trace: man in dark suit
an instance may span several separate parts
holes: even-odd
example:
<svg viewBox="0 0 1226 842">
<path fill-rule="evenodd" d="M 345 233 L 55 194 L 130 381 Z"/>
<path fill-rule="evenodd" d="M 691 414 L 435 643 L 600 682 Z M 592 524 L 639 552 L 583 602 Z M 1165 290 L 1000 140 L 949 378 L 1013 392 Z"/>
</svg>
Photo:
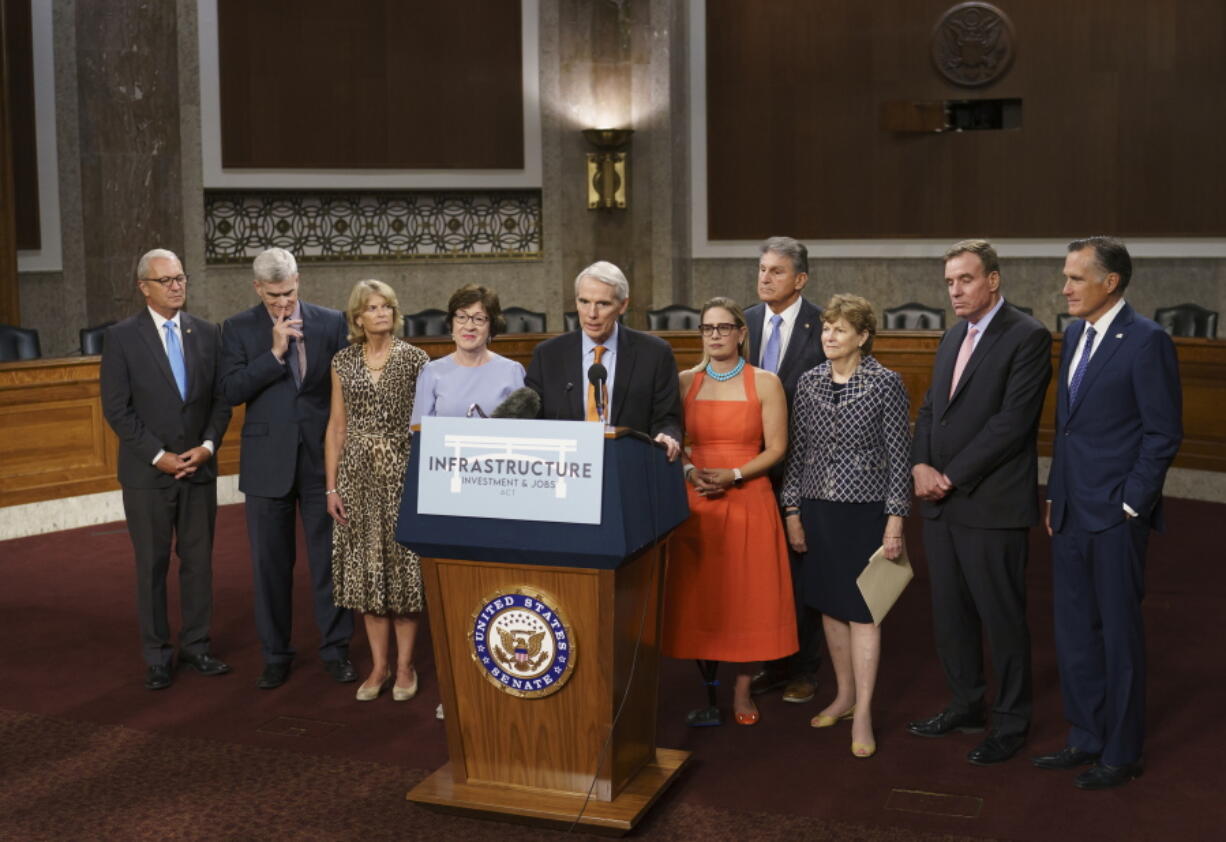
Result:
<svg viewBox="0 0 1226 842">
<path fill-rule="evenodd" d="M 1145 552 L 1150 529 L 1163 529 L 1162 492 L 1166 473 L 1182 440 L 1180 379 L 1174 343 L 1155 322 L 1137 315 L 1122 297 L 1131 277 L 1131 259 L 1124 244 L 1110 237 L 1094 237 L 1070 243 L 1064 269 L 1068 313 L 1079 318 L 1066 329 L 1057 384 L 1056 430 L 1048 489 L 1047 529 L 1052 538 L 1055 635 L 1065 715 L 1071 727 L 1063 750 L 1033 759 L 1036 767 L 1066 770 L 1093 763 L 1074 780 L 1083 790 L 1116 787 L 1140 775 L 1144 731 L 1146 662 L 1142 609 Z"/>
<path fill-rule="evenodd" d="M 776 236 L 761 243 L 757 289 L 760 302 L 746 309 L 745 316 L 749 332 L 749 363 L 777 374 L 783 384 L 790 418 L 797 384 L 801 374 L 825 360 L 821 344 L 821 309 L 803 297 L 802 292 L 808 280 L 807 247 L 790 237 Z M 797 703 L 808 702 L 815 697 L 823 637 L 820 613 L 807 606 L 798 591 L 796 603 L 799 650 L 792 656 L 765 664 L 751 684 L 751 693 L 758 695 L 783 687 L 783 701 Z M 777 496 L 782 488 L 785 458 L 772 468 L 770 475 Z M 789 548 L 794 586 L 800 583 L 799 567 L 802 557 Z"/>
<path fill-rule="evenodd" d="M 188 279 L 176 254 L 158 248 L 141 256 L 135 278 L 148 306 L 138 314 L 107 329 L 101 362 L 100 387 L 104 415 L 118 438 L 118 479 L 121 485 L 125 516 L 136 559 L 138 615 L 148 690 L 164 689 L 171 684 L 173 655 L 166 600 L 166 581 L 173 542 L 179 555 L 181 618 L 179 661 L 210 677 L 230 672 L 230 667 L 210 654 L 210 626 L 212 610 L 212 550 L 217 500 L 215 455 L 232 413 L 214 390 L 220 355 L 220 331 L 216 325 L 183 313 Z"/>
<path fill-rule="evenodd" d="M 930 388 L 918 415 L 912 446 L 913 479 L 924 519 L 924 544 L 929 568 L 936 646 L 952 697 L 946 709 L 936 716 L 907 724 L 909 732 L 926 738 L 985 729 L 981 633 L 986 632 L 998 684 L 988 737 L 967 755 L 971 763 L 984 766 L 1009 760 L 1023 745 L 1028 732 L 1032 706 L 1030 647 L 1025 604 L 1029 528 L 1038 523 L 1037 466 L 1037 427 L 1051 373 L 1049 332 L 1040 322 L 1004 302 L 996 251 L 984 240 L 968 240 L 954 244 L 945 254 L 945 280 L 953 309 L 961 321 L 946 332 L 937 351 Z"/>
<path fill-rule="evenodd" d="M 353 627 L 352 612 L 335 606 L 332 595 L 331 567 L 332 521 L 326 511 L 323 446 L 331 399 L 330 363 L 335 352 L 347 344 L 347 324 L 343 313 L 298 300 L 299 276 L 295 258 L 285 249 L 272 248 L 257 256 L 253 264 L 254 287 L 262 303 L 227 320 L 223 326 L 223 355 L 220 389 L 231 405 L 246 404 L 241 453 L 240 488 L 246 496 L 246 518 L 254 573 L 256 618 L 265 665 L 256 685 L 262 689 L 276 688 L 286 681 L 295 652 L 291 642 L 293 569 L 296 557 L 295 508 L 301 513 L 313 590 L 314 613 L 321 640 L 319 651 L 326 670 L 338 683 L 356 681 L 356 671 L 347 654 Z"/>
<path fill-rule="evenodd" d="M 580 329 L 544 341 L 536 347 L 526 373 L 525 384 L 541 396 L 541 418 L 565 420 L 602 420 L 612 425 L 629 427 L 650 435 L 667 448 L 669 461 L 677 459 L 682 439 L 682 419 L 676 362 L 670 345 L 658 337 L 625 327 L 618 322 L 629 304 L 629 287 L 623 272 L 614 264 L 602 260 L 581 271 L 574 282 Z M 595 363 L 607 371 L 607 380 L 599 392 L 588 376 Z"/>
</svg>

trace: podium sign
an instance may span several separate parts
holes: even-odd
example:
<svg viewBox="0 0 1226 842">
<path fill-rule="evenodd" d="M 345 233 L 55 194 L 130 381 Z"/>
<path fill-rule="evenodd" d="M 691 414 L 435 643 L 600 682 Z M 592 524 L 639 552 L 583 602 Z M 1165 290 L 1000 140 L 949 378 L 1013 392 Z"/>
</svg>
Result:
<svg viewBox="0 0 1226 842">
<path fill-rule="evenodd" d="M 488 518 L 586 524 L 600 524 L 604 458 L 604 426 L 596 423 L 510 419 L 475 419 L 428 417 L 422 419 L 417 494 L 418 514 L 471 518 L 475 515 Z"/>
</svg>

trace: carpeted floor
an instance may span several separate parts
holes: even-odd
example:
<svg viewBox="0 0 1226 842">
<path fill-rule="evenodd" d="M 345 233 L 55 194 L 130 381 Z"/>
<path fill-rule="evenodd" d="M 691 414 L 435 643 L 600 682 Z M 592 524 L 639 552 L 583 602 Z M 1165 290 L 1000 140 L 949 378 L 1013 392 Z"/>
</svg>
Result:
<svg viewBox="0 0 1226 842">
<path fill-rule="evenodd" d="M 18 839 L 354 839 L 358 838 L 505 839 L 551 838 L 551 833 L 433 813 L 403 801 L 404 792 L 447 759 L 442 725 L 432 717 L 438 697 L 427 633 L 417 649 L 423 692 L 411 703 L 355 703 L 352 687 L 333 684 L 317 663 L 304 569 L 299 573 L 298 661 L 287 685 L 271 692 L 253 688 L 261 665 L 252 618 L 243 508 L 226 506 L 219 515 L 215 578 L 214 651 L 236 667 L 233 674 L 212 679 L 184 671 L 167 691 L 145 692 L 134 617 L 130 547 L 121 523 L 0 543 L 0 628 L 6 641 L 0 667 L 0 837 Z M 903 731 L 906 720 L 938 712 L 944 701 L 943 681 L 932 648 L 925 569 L 917 530 L 908 541 L 919 575 L 887 622 L 875 715 L 880 751 L 867 762 L 850 756 L 848 727 L 814 731 L 806 722 L 834 692 L 828 670 L 815 703 L 786 705 L 776 696 L 763 700 L 760 726 L 692 730 L 682 724 L 684 712 L 702 699 L 696 669 L 688 662 L 665 662 L 660 693 L 660 745 L 695 752 L 690 766 L 636 833 L 651 839 L 1219 839 L 1226 820 L 1219 763 L 1226 741 L 1219 714 L 1226 706 L 1226 650 L 1219 644 L 1226 578 L 1214 535 L 1226 506 L 1178 500 L 1168 506 L 1169 531 L 1151 544 L 1146 611 L 1151 655 L 1146 776 L 1121 790 L 1087 794 L 1072 788 L 1072 774 L 1035 771 L 1024 756 L 986 770 L 963 759 L 978 737 L 917 740 Z M 1034 533 L 1029 581 L 1037 711 L 1027 755 L 1063 745 L 1063 727 L 1051 639 L 1050 573 L 1046 542 Z M 361 634 L 354 641 L 354 662 L 367 665 Z"/>
</svg>

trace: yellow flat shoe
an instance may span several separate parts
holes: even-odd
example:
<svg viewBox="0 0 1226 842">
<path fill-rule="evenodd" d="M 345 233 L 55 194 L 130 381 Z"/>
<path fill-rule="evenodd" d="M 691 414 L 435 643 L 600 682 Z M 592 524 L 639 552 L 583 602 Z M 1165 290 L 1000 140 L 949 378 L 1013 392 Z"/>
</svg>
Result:
<svg viewBox="0 0 1226 842">
<path fill-rule="evenodd" d="M 413 679 L 408 687 L 393 686 L 393 700 L 397 702 L 408 701 L 416 696 L 418 689 L 418 678 L 415 668 L 413 674 Z"/>
<path fill-rule="evenodd" d="M 372 701 L 378 698 L 386 688 L 393 678 L 390 670 L 380 683 L 374 686 L 362 685 L 357 689 L 355 696 L 357 701 L 364 702 Z"/>
<path fill-rule="evenodd" d="M 849 719 L 854 716 L 855 704 L 850 709 L 840 716 L 820 714 L 812 718 L 810 723 L 811 727 L 818 728 L 825 728 L 833 726 L 839 721 Z"/>
</svg>

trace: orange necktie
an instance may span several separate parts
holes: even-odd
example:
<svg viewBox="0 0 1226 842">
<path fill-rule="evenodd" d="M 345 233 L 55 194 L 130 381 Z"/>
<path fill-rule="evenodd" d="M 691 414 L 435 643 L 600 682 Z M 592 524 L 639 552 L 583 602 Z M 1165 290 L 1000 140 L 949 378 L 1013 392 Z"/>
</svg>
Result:
<svg viewBox="0 0 1226 842">
<path fill-rule="evenodd" d="M 586 421 L 597 421 L 601 420 L 597 410 L 595 386 L 589 381 L 587 393 L 587 404 Z M 607 417 L 608 405 L 608 396 L 607 383 L 602 383 L 601 405 L 605 410 Z M 606 349 L 602 344 L 594 347 L 594 364 L 601 364 L 602 356 Z"/>
</svg>

